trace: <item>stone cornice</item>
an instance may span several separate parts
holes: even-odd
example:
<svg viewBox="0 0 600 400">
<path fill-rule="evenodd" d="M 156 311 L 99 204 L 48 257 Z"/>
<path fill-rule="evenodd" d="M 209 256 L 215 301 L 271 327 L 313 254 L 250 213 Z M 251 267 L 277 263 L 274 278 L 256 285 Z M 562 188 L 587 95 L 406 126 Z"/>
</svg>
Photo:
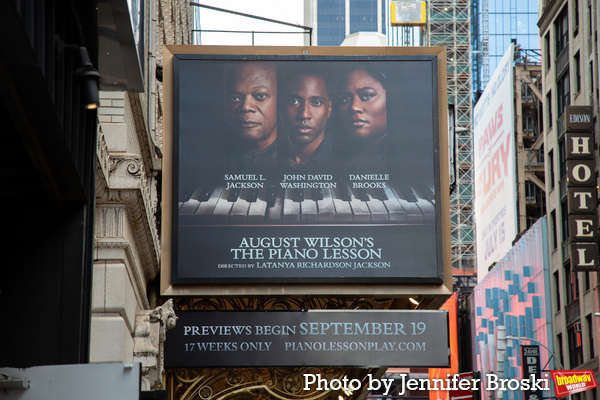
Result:
<svg viewBox="0 0 600 400">
<path fill-rule="evenodd" d="M 544 35 L 550 24 L 555 17 L 558 13 L 560 8 L 565 4 L 567 4 L 567 0 L 547 0 L 548 4 L 543 8 L 539 19 L 538 24 L 540 36 Z"/>
</svg>

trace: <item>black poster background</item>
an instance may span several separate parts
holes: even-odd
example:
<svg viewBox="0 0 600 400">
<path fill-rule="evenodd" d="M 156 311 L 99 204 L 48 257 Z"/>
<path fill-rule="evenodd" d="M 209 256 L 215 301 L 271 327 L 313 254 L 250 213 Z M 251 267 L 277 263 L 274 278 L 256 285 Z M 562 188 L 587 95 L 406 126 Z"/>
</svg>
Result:
<svg viewBox="0 0 600 400">
<path fill-rule="evenodd" d="M 254 180 L 232 180 L 236 183 L 274 183 L 279 191 L 286 172 L 280 166 L 266 170 L 242 170 L 231 166 L 230 159 L 234 146 L 226 109 L 228 72 L 238 64 L 266 60 L 276 63 L 279 89 L 290 76 L 290 71 L 317 66 L 326 72 L 333 112 L 328 121 L 326 131 L 332 142 L 331 161 L 312 174 L 291 172 L 299 177 L 294 183 L 354 184 L 350 174 L 376 175 L 385 179 L 360 179 L 359 183 L 378 184 L 384 183 L 390 187 L 428 187 L 434 197 L 426 201 L 435 213 L 415 221 L 286 222 L 250 224 L 225 221 L 180 214 L 176 207 L 173 211 L 173 252 L 172 283 L 324 283 L 328 282 L 367 283 L 442 283 L 439 177 L 437 60 L 435 56 L 381 56 L 359 57 L 337 56 L 245 56 L 176 54 L 174 60 L 174 149 L 173 198 L 184 202 L 202 185 L 228 185 L 227 175 L 255 175 Z M 385 166 L 365 164 L 347 168 L 344 163 L 360 150 L 360 145 L 349 145 L 340 122 L 336 90 L 344 71 L 353 68 L 368 68 L 384 75 L 387 100 L 387 134 L 384 148 Z M 244 259 L 234 250 L 243 247 L 242 243 L 267 237 L 270 245 L 262 246 L 262 254 L 255 252 Z M 278 114 L 278 157 L 284 159 L 287 139 Z M 305 238 L 319 238 L 318 243 L 311 248 Z M 288 246 L 276 247 L 279 238 L 286 238 Z"/>
<path fill-rule="evenodd" d="M 165 368 L 194 367 L 296 366 L 395 367 L 448 367 L 450 362 L 448 316 L 448 311 L 417 310 L 403 311 L 351 310 L 340 311 L 326 310 L 304 311 L 223 311 L 179 311 L 176 327 L 168 331 L 165 343 Z"/>
</svg>

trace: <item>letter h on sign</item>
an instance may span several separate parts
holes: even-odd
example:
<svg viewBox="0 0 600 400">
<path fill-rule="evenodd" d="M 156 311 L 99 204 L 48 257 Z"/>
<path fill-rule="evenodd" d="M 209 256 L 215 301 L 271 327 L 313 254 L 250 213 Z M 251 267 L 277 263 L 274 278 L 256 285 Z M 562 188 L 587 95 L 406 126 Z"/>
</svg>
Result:
<svg viewBox="0 0 600 400">
<path fill-rule="evenodd" d="M 567 106 L 566 111 L 567 131 L 565 135 L 567 153 L 566 158 L 568 202 L 569 246 L 572 269 L 575 271 L 599 270 L 598 251 L 598 222 L 596 214 L 597 203 L 595 147 L 592 119 L 592 108 L 588 106 Z"/>
</svg>

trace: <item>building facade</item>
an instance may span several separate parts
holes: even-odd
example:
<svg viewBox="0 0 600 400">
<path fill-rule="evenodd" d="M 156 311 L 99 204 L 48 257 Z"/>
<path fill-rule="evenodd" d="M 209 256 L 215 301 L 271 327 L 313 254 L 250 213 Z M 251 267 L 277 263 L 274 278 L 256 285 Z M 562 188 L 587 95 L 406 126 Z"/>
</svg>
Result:
<svg viewBox="0 0 600 400">
<path fill-rule="evenodd" d="M 165 339 L 165 331 L 176 323 L 172 302 L 163 303 L 158 297 L 157 276 L 159 272 L 160 248 L 159 228 L 160 224 L 160 190 L 162 163 L 162 45 L 167 44 L 189 44 L 191 40 L 191 8 L 186 2 L 174 0 L 147 2 L 141 12 L 144 40 L 141 61 L 144 90 L 136 92 L 105 84 L 101 87 L 98 114 L 98 129 L 93 286 L 90 350 L 90 362 L 142 362 L 142 390 L 150 390 L 162 387 L 162 344 Z"/>
<path fill-rule="evenodd" d="M 550 1 L 542 1 L 542 11 L 539 22 L 540 34 L 542 42 L 542 68 L 544 109 L 543 132 L 545 139 L 547 211 L 549 226 L 550 273 L 552 285 L 553 343 L 557 354 L 566 369 L 582 369 L 593 370 L 598 377 L 598 321 L 594 314 L 598 310 L 598 274 L 594 272 L 574 272 L 571 265 L 568 245 L 569 231 L 567 220 L 568 212 L 566 201 L 566 173 L 565 108 L 569 105 L 592 106 L 595 139 L 598 144 L 598 129 L 596 124 L 598 113 L 598 50 L 597 31 L 600 19 L 597 2 L 582 0 L 562 1 L 558 0 Z M 576 395 L 580 399 L 596 399 L 597 389 Z"/>
</svg>

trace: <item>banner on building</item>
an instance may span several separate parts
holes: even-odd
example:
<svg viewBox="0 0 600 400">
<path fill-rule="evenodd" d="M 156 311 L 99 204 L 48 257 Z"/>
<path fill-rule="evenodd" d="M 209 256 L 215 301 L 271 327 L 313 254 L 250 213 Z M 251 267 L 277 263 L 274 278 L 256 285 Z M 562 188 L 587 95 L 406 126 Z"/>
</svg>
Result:
<svg viewBox="0 0 600 400">
<path fill-rule="evenodd" d="M 385 367 L 447 367 L 449 362 L 448 315 L 446 311 L 336 311 L 310 310 L 312 311 L 201 312 L 193 311 L 177 313 L 179 319 L 176 327 L 168 331 L 165 346 L 165 364 L 166 368 L 191 367 L 261 367 L 270 366 Z"/>
<path fill-rule="evenodd" d="M 511 249 L 513 241 L 517 233 L 516 184 L 516 160 L 514 132 L 513 65 L 514 44 L 511 44 L 499 63 L 482 96 L 474 108 L 474 136 L 475 204 L 477 247 L 477 261 L 478 279 L 481 280 L 487 273 L 489 266 L 498 261 Z"/>
<path fill-rule="evenodd" d="M 276 48 L 217 48 L 174 46 L 170 67 L 165 69 L 165 86 L 172 89 L 172 124 L 165 122 L 165 183 L 163 207 L 163 268 L 169 268 L 170 284 L 407 283 L 443 284 L 443 268 L 446 252 L 442 242 L 449 242 L 448 209 L 447 107 L 445 97 L 445 79 L 440 80 L 440 71 L 445 68 L 440 48 L 416 54 L 397 49 L 385 49 L 382 53 L 356 57 L 357 49 L 304 50 L 308 55 L 283 54 L 300 50 Z M 317 51 L 329 51 L 337 54 L 317 55 Z"/>
<path fill-rule="evenodd" d="M 594 376 L 594 372 L 590 370 L 553 370 L 551 372 L 552 378 L 555 384 L 555 391 L 556 397 L 562 397 L 566 396 L 598 387 L 598 384 Z"/>
</svg>

